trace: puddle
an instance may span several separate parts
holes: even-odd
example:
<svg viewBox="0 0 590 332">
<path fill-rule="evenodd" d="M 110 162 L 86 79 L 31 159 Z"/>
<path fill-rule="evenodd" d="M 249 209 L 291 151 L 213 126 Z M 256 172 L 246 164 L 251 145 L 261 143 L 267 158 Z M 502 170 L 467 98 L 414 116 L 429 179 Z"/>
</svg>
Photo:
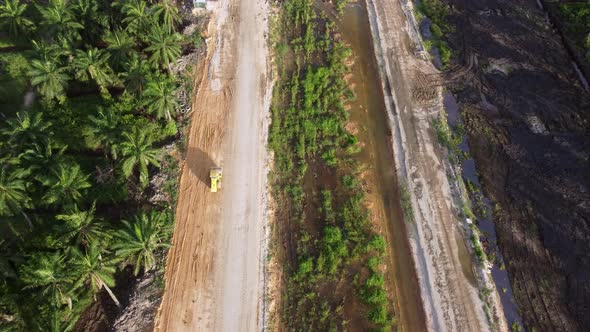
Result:
<svg viewBox="0 0 590 332">
<path fill-rule="evenodd" d="M 491 270 L 491 275 L 499 294 L 505 315 L 509 325 L 516 321 L 522 326 L 524 326 L 518 312 L 518 308 L 515 302 L 507 271 L 504 269 L 500 269 L 498 262 L 504 262 L 497 245 L 497 240 L 494 223 L 491 216 L 487 218 L 482 218 L 478 217 L 476 223 L 481 233 L 480 241 L 489 243 L 489 248 L 495 252 L 496 259 Z M 451 93 L 446 92 L 443 97 L 443 102 L 447 115 L 447 120 L 450 126 L 455 126 L 461 124 L 461 117 L 458 106 L 454 97 Z M 481 186 L 477 174 L 475 161 L 471 158 L 463 161 L 461 165 L 463 177 L 474 183 L 476 188 Z M 469 152 L 467 138 L 464 138 L 459 147 L 462 151 Z M 491 211 L 493 210 L 488 199 L 484 197 L 483 204 Z"/>
<path fill-rule="evenodd" d="M 398 192 L 396 175 L 391 142 L 391 133 L 388 127 L 388 119 L 374 55 L 368 17 L 364 3 L 348 3 L 342 18 L 338 24 L 344 40 L 351 46 L 354 62 L 351 67 L 351 82 L 356 99 L 349 104 L 351 117 L 357 128 L 356 135 L 364 145 L 358 159 L 370 170 L 374 182 L 369 189 L 371 195 L 378 198 L 378 204 L 382 206 L 387 220 L 387 230 L 393 253 L 393 262 L 389 262 L 393 268 L 396 290 L 395 299 L 399 307 L 396 313 L 399 331 L 425 331 L 425 316 L 422 305 L 417 277 L 407 236 L 406 226 L 403 220 Z"/>
<path fill-rule="evenodd" d="M 471 285 L 477 288 L 477 284 L 472 264 L 472 258 L 467 249 L 465 241 L 464 242 L 463 237 L 458 230 L 454 233 L 455 239 L 458 250 L 459 259 L 463 273 Z"/>
</svg>

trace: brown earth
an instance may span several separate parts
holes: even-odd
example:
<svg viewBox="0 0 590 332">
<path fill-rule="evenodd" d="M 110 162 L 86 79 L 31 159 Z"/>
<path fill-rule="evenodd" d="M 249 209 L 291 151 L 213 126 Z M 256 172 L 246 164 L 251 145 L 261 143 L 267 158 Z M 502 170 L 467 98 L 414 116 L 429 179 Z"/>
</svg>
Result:
<svg viewBox="0 0 590 332">
<path fill-rule="evenodd" d="M 364 2 L 349 2 L 341 19 L 337 24 L 344 40 L 352 50 L 350 62 L 351 73 L 347 80 L 356 97 L 348 104 L 350 115 L 349 130 L 356 135 L 363 147 L 357 158 L 363 165 L 364 170 L 361 175 L 366 192 L 366 203 L 371 215 L 371 220 L 377 232 L 386 239 L 388 251 L 385 262 L 386 268 L 385 278 L 388 292 L 393 299 L 397 331 L 426 331 L 426 319 L 420 294 L 415 265 L 413 261 L 400 201 L 397 178 L 395 172 L 395 164 L 391 141 L 391 133 L 376 63 L 367 13 Z"/>
<path fill-rule="evenodd" d="M 527 327 L 543 331 L 586 331 L 590 329 L 590 181 L 589 155 L 590 151 L 590 96 L 583 89 L 573 68 L 570 57 L 557 33 L 545 19 L 545 15 L 534 0 L 507 1 L 497 0 L 470 1 L 466 0 L 450 0 L 452 13 L 449 19 L 455 30 L 450 41 L 465 68 L 469 59 L 475 59 L 466 76 L 452 85 L 464 117 L 471 151 L 475 159 L 485 194 L 498 204 L 496 210 L 496 228 L 499 245 L 506 261 L 516 299 Z"/>
</svg>

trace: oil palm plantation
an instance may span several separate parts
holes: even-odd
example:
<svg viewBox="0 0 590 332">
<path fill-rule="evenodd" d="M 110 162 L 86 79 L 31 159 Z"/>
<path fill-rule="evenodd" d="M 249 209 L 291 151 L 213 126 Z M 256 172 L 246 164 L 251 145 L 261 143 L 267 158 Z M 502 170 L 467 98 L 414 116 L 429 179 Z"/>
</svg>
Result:
<svg viewBox="0 0 590 332">
<path fill-rule="evenodd" d="M 88 180 L 88 176 L 83 173 L 79 165 L 70 163 L 65 163 L 52 170 L 49 175 L 39 174 L 38 179 L 47 189 L 42 198 L 42 203 L 47 205 L 60 204 L 64 206 L 71 206 L 79 200 L 91 185 Z"/>
<path fill-rule="evenodd" d="M 150 164 L 159 167 L 160 164 L 158 160 L 160 150 L 152 148 L 153 140 L 136 126 L 131 133 L 123 133 L 123 140 L 118 146 L 120 153 L 122 156 L 122 170 L 125 177 L 129 177 L 137 167 L 139 174 L 139 182 L 143 187 L 147 186 L 149 179 L 148 167 Z"/>
<path fill-rule="evenodd" d="M 148 34 L 149 46 L 144 50 L 151 54 L 149 61 L 154 68 L 161 68 L 170 70 L 169 65 L 173 62 L 181 55 L 181 48 L 180 44 L 182 40 L 182 36 L 177 33 L 171 33 L 158 25 L 154 25 L 150 31 L 149 36 Z"/>
<path fill-rule="evenodd" d="M 114 276 L 117 265 L 117 261 L 108 257 L 107 255 L 103 255 L 103 253 L 97 245 L 92 245 L 84 252 L 74 248 L 71 252 L 71 262 L 74 266 L 79 276 L 76 283 L 77 286 L 89 286 L 95 294 L 102 289 L 105 289 L 115 304 L 120 308 L 120 303 L 110 288 L 115 286 Z"/>
<path fill-rule="evenodd" d="M 170 79 L 160 76 L 153 81 L 149 82 L 142 96 L 142 102 L 147 111 L 151 114 L 155 114 L 158 119 L 165 118 L 169 121 L 171 121 L 176 109 L 179 107 L 175 83 Z"/>
<path fill-rule="evenodd" d="M 31 84 L 36 87 L 41 94 L 48 99 L 57 99 L 62 102 L 65 101 L 65 95 L 68 82 L 70 78 L 66 67 L 61 67 L 54 61 L 48 59 L 43 61 L 37 60 L 33 60 L 31 63 L 31 69 L 28 74 L 31 78 Z"/>
<path fill-rule="evenodd" d="M 114 81 L 115 76 L 108 62 L 109 58 L 109 54 L 104 50 L 94 48 L 86 51 L 76 50 L 75 56 L 72 62 L 72 66 L 74 69 L 75 78 L 81 81 L 86 81 L 93 80 L 100 89 L 102 93 L 108 93 L 108 87 L 114 84 L 115 80 Z"/>
<path fill-rule="evenodd" d="M 171 229 L 170 225 L 166 225 L 167 219 L 164 213 L 152 211 L 148 214 L 142 213 L 136 216 L 132 222 L 123 221 L 123 228 L 115 233 L 115 241 L 113 246 L 116 256 L 126 260 L 134 266 L 134 274 L 137 275 L 141 269 L 147 271 L 153 268 L 156 262 L 155 251 L 159 248 L 169 247 L 164 242 Z"/>
<path fill-rule="evenodd" d="M 20 3 L 20 0 L 5 0 L 3 4 L 0 4 L 0 27 L 7 30 L 12 37 L 15 38 L 23 34 L 31 32 L 35 27 L 34 23 L 23 14 L 27 8 L 27 4 Z"/>
</svg>

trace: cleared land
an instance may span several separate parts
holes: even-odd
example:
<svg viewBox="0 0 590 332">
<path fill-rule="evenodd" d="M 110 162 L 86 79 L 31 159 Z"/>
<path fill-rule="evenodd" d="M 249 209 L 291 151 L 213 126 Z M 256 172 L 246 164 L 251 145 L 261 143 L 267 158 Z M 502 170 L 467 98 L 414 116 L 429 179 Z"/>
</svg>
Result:
<svg viewBox="0 0 590 332">
<path fill-rule="evenodd" d="M 203 71 L 195 101 L 186 162 L 182 174 L 177 212 L 177 222 L 166 268 L 166 288 L 156 327 L 156 331 L 258 330 L 262 325 L 263 300 L 263 287 L 262 260 L 264 251 L 266 152 L 265 145 L 267 128 L 265 117 L 268 107 L 267 55 L 265 47 L 266 7 L 264 1 L 250 1 L 224 0 L 217 3 L 210 29 L 208 68 Z M 222 190 L 215 194 L 209 192 L 208 169 L 214 165 L 223 167 L 224 174 Z"/>
</svg>

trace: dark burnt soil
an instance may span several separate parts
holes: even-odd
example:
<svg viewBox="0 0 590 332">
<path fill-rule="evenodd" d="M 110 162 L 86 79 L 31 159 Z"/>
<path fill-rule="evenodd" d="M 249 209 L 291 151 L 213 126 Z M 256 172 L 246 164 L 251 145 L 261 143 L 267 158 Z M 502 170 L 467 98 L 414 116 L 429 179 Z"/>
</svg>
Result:
<svg viewBox="0 0 590 332">
<path fill-rule="evenodd" d="M 121 310 L 116 306 L 106 291 L 102 290 L 97 294 L 96 299 L 82 314 L 74 327 L 74 332 L 109 332 L 113 331 L 136 332 L 145 332 L 153 330 L 155 316 L 161 300 L 162 286 L 162 271 L 142 272 L 138 277 L 134 277 L 131 268 L 127 267 L 117 277 L 117 285 L 113 290 L 121 304 Z M 159 257 L 165 253 L 158 253 Z"/>
<path fill-rule="evenodd" d="M 79 332 L 100 332 L 113 331 L 112 327 L 120 311 L 104 289 L 97 293 L 95 301 L 85 310 L 75 325 L 74 331 Z M 132 277 L 132 270 L 129 267 L 116 276 L 117 285 L 113 290 L 114 294 L 121 303 L 123 308 L 127 306 L 129 298 L 134 281 Z"/>
<path fill-rule="evenodd" d="M 558 33 L 552 29 L 535 0 L 448 0 L 452 10 L 448 20 L 455 30 L 448 38 L 465 73 L 449 85 L 458 100 L 468 134 L 469 143 L 486 195 L 496 204 L 496 227 L 499 245 L 505 258 L 516 298 L 526 326 L 541 331 L 590 331 L 590 181 L 590 96 L 584 91 L 572 66 L 571 59 Z"/>
</svg>

